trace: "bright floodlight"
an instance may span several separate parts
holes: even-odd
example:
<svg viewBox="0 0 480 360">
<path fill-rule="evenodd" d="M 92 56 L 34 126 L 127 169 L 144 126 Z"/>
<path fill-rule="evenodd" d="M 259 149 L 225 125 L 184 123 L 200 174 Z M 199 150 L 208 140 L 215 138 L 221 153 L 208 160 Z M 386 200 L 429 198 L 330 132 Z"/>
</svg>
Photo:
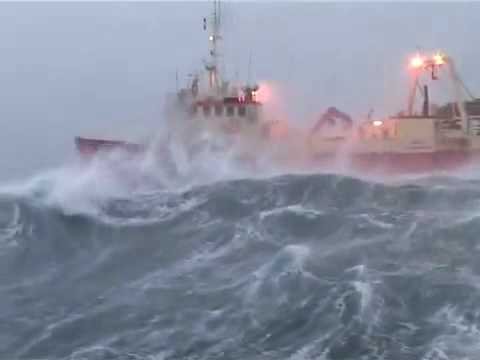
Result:
<svg viewBox="0 0 480 360">
<path fill-rule="evenodd" d="M 441 54 L 438 53 L 433 56 L 433 60 L 436 65 L 443 65 L 445 62 L 444 56 Z"/>
<path fill-rule="evenodd" d="M 410 63 L 411 67 L 415 68 L 419 68 L 424 66 L 424 59 L 419 55 L 417 55 L 411 59 Z"/>
<path fill-rule="evenodd" d="M 376 127 L 382 126 L 383 125 L 383 121 L 379 120 L 375 120 L 374 122 L 373 120 L 373 125 Z"/>
</svg>

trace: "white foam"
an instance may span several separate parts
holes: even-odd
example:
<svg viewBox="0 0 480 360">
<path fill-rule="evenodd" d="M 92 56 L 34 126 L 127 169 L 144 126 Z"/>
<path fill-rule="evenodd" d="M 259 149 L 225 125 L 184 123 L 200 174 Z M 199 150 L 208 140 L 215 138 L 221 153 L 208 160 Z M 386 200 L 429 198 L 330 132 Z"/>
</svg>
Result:
<svg viewBox="0 0 480 360">
<path fill-rule="evenodd" d="M 249 281 L 245 295 L 245 299 L 247 303 L 255 302 L 259 290 L 263 283 L 267 281 L 274 283 L 277 283 L 279 278 L 284 275 L 290 273 L 301 273 L 310 278 L 312 275 L 305 271 L 305 264 L 311 253 L 309 246 L 297 244 L 298 245 L 288 245 L 280 249 L 274 257 L 268 262 L 264 264 L 253 272 L 249 277 Z M 285 256 L 287 254 L 289 261 L 278 271 L 274 271 L 274 268 L 280 258 Z"/>
<path fill-rule="evenodd" d="M 121 181 L 100 161 L 96 161 L 88 165 L 80 164 L 79 163 L 47 171 L 32 178 L 22 182 L 5 186 L 0 189 L 0 193 L 15 196 L 27 198 L 40 202 L 48 206 L 59 208 L 67 214 L 98 214 L 99 210 L 97 204 L 104 200 L 128 194 L 128 187 L 126 183 Z"/>
<path fill-rule="evenodd" d="M 10 218 L 6 222 L 1 224 L 0 231 L 0 251 L 10 248 L 18 246 L 18 243 L 15 238 L 18 234 L 22 232 L 24 228 L 24 224 L 21 223 L 20 216 L 20 209 L 18 204 L 9 204 L 11 207 L 11 214 Z"/>
<path fill-rule="evenodd" d="M 77 161 L 73 163 L 45 171 L 29 179 L 23 181 L 6 184 L 0 187 L 0 195 L 22 197 L 36 200 L 48 206 L 59 208 L 67 214 L 87 214 L 97 216 L 101 214 L 101 206 L 112 199 L 125 198 L 132 198 L 132 195 L 146 193 L 163 189 L 174 192 L 183 191 L 192 187 L 226 179 L 234 178 L 244 174 L 232 160 L 232 154 L 220 154 L 207 151 L 198 155 L 195 160 L 186 160 L 181 147 L 173 145 L 170 153 L 173 164 L 167 164 L 157 157 L 153 148 L 146 152 L 144 156 L 134 159 L 121 152 L 113 152 L 105 156 L 96 157 L 90 162 Z M 171 174 L 172 166 L 177 173 Z"/>
<path fill-rule="evenodd" d="M 353 281 L 352 283 L 355 289 L 360 295 L 360 316 L 363 316 L 366 310 L 370 304 L 371 303 L 373 290 L 371 286 L 368 282 L 364 281 Z"/>
<path fill-rule="evenodd" d="M 452 305 L 446 305 L 434 314 L 430 320 L 432 322 L 443 328 L 442 333 L 435 338 L 430 345 L 430 349 L 424 360 L 443 359 L 477 359 L 480 348 L 478 341 L 480 335 L 480 331 L 476 324 L 469 321 L 463 316 L 461 311 L 458 311 L 457 307 Z"/>
<path fill-rule="evenodd" d="M 271 216 L 279 215 L 285 213 L 293 213 L 306 216 L 308 218 L 313 219 L 323 214 L 323 212 L 315 209 L 308 208 L 299 204 L 294 205 L 290 205 L 281 207 L 273 208 L 275 209 L 261 211 L 259 215 L 261 221 Z"/>
</svg>

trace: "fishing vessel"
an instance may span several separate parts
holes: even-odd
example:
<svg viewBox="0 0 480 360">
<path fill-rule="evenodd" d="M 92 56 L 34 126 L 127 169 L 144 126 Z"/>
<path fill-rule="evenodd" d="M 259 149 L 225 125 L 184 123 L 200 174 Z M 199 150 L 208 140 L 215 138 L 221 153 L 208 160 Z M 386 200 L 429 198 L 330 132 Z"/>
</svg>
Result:
<svg viewBox="0 0 480 360">
<path fill-rule="evenodd" d="M 428 173 L 443 171 L 451 171 L 480 161 L 480 99 L 474 97 L 468 90 L 458 74 L 453 59 L 445 53 L 417 54 L 411 58 L 408 66 L 411 76 L 411 81 L 406 110 L 386 118 L 355 120 L 335 107 L 329 108 L 309 131 L 288 126 L 283 122 L 270 118 L 258 96 L 260 89 L 257 84 L 236 84 L 228 82 L 220 70 L 221 8 L 218 1 L 214 1 L 211 17 L 203 19 L 203 28 L 206 32 L 209 45 L 208 57 L 201 72 L 192 74 L 185 87 L 167 96 L 165 115 L 168 131 L 154 143 L 132 143 L 118 140 L 78 137 L 74 140 L 79 153 L 85 157 L 115 150 L 121 150 L 131 155 L 142 154 L 153 148 L 160 159 L 164 159 L 172 142 L 182 144 L 192 159 L 206 147 L 224 153 L 231 150 L 240 161 L 255 165 L 259 158 L 267 158 L 276 165 L 299 169 L 333 171 L 339 169 L 371 173 L 391 174 Z M 447 79 L 454 91 L 453 101 L 439 107 L 430 102 L 430 86 Z"/>
<path fill-rule="evenodd" d="M 312 165 L 324 168 L 334 167 L 340 164 L 351 170 L 370 173 L 375 172 L 385 174 L 428 173 L 453 170 L 480 161 L 480 99 L 474 97 L 462 81 L 456 69 L 452 58 L 443 53 L 434 53 L 430 55 L 418 54 L 411 58 L 409 68 L 411 75 L 411 87 L 409 92 L 407 110 L 385 119 L 369 119 L 355 123 L 345 114 L 339 112 L 335 109 L 331 109 L 319 121 L 310 133 L 308 140 L 308 150 Z M 443 77 L 449 80 L 455 95 L 455 101 L 437 107 L 430 102 L 429 85 L 439 81 Z M 418 97 L 422 100 L 419 107 L 415 107 Z"/>
<path fill-rule="evenodd" d="M 130 154 L 141 154 L 155 145 L 155 151 L 166 151 L 169 143 L 173 140 L 184 145 L 192 157 L 203 146 L 212 146 L 224 151 L 234 147 L 239 157 L 245 158 L 249 155 L 261 151 L 258 147 L 265 143 L 262 140 L 268 132 L 268 122 L 263 115 L 262 104 L 257 97 L 259 86 L 254 83 L 235 84 L 227 81 L 220 70 L 220 44 L 223 38 L 220 31 L 221 25 L 221 7 L 219 1 L 214 1 L 212 13 L 209 18 L 203 18 L 203 29 L 207 34 L 209 46 L 208 59 L 204 61 L 203 71 L 190 75 L 186 86 L 171 94 L 166 95 L 165 118 L 167 130 L 161 139 L 156 139 L 155 144 L 149 143 L 140 144 L 117 140 L 76 137 L 75 141 L 76 147 L 80 154 L 88 158 L 99 153 L 115 150 L 122 150 Z"/>
</svg>

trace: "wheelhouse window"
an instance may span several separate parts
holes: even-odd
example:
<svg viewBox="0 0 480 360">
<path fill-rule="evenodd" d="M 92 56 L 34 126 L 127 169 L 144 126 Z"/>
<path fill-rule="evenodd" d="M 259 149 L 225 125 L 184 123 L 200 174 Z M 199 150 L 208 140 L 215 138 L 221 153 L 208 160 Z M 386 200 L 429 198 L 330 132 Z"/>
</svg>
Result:
<svg viewBox="0 0 480 360">
<path fill-rule="evenodd" d="M 239 106 L 238 110 L 238 114 L 240 117 L 244 117 L 246 114 L 246 107 L 244 106 Z"/>
<path fill-rule="evenodd" d="M 226 111 L 227 116 L 231 117 L 234 116 L 234 107 L 232 106 L 227 106 Z"/>
<path fill-rule="evenodd" d="M 216 104 L 215 107 L 215 115 L 218 116 L 222 116 L 223 114 L 223 105 L 220 104 Z"/>
</svg>

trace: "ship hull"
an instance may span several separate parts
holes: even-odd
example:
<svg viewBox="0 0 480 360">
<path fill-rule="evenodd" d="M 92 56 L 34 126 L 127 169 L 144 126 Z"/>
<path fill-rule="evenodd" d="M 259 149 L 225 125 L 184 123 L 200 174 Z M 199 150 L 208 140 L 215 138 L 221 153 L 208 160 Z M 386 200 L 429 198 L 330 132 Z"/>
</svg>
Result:
<svg viewBox="0 0 480 360">
<path fill-rule="evenodd" d="M 306 164 L 307 170 L 334 171 L 339 169 L 369 174 L 391 175 L 424 174 L 443 172 L 450 172 L 480 163 L 480 151 L 443 150 L 445 151 L 396 153 L 391 152 L 353 153 L 348 154 L 332 153 L 318 153 L 310 157 Z M 124 152 L 130 155 L 142 155 L 146 149 L 144 145 L 127 142 L 77 137 L 75 141 L 76 147 L 81 156 L 85 158 L 90 158 L 97 154 L 106 153 L 117 150 Z M 245 156 L 237 160 L 243 160 L 250 165 L 255 164 L 255 156 Z"/>
<path fill-rule="evenodd" d="M 456 151 L 450 151 L 424 152 L 398 153 L 368 153 L 344 155 L 332 154 L 318 154 L 313 157 L 313 166 L 323 169 L 333 168 L 334 169 L 340 167 L 349 170 L 370 174 L 394 175 L 411 174 L 425 174 L 443 172 L 449 172 L 457 170 L 480 163 L 480 152 Z"/>
<path fill-rule="evenodd" d="M 130 154 L 139 154 L 144 152 L 146 148 L 142 145 L 123 141 L 85 138 L 81 137 L 75 137 L 75 144 L 78 152 L 84 157 L 91 157 L 100 153 L 105 153 L 117 150 L 123 151 Z"/>
</svg>

